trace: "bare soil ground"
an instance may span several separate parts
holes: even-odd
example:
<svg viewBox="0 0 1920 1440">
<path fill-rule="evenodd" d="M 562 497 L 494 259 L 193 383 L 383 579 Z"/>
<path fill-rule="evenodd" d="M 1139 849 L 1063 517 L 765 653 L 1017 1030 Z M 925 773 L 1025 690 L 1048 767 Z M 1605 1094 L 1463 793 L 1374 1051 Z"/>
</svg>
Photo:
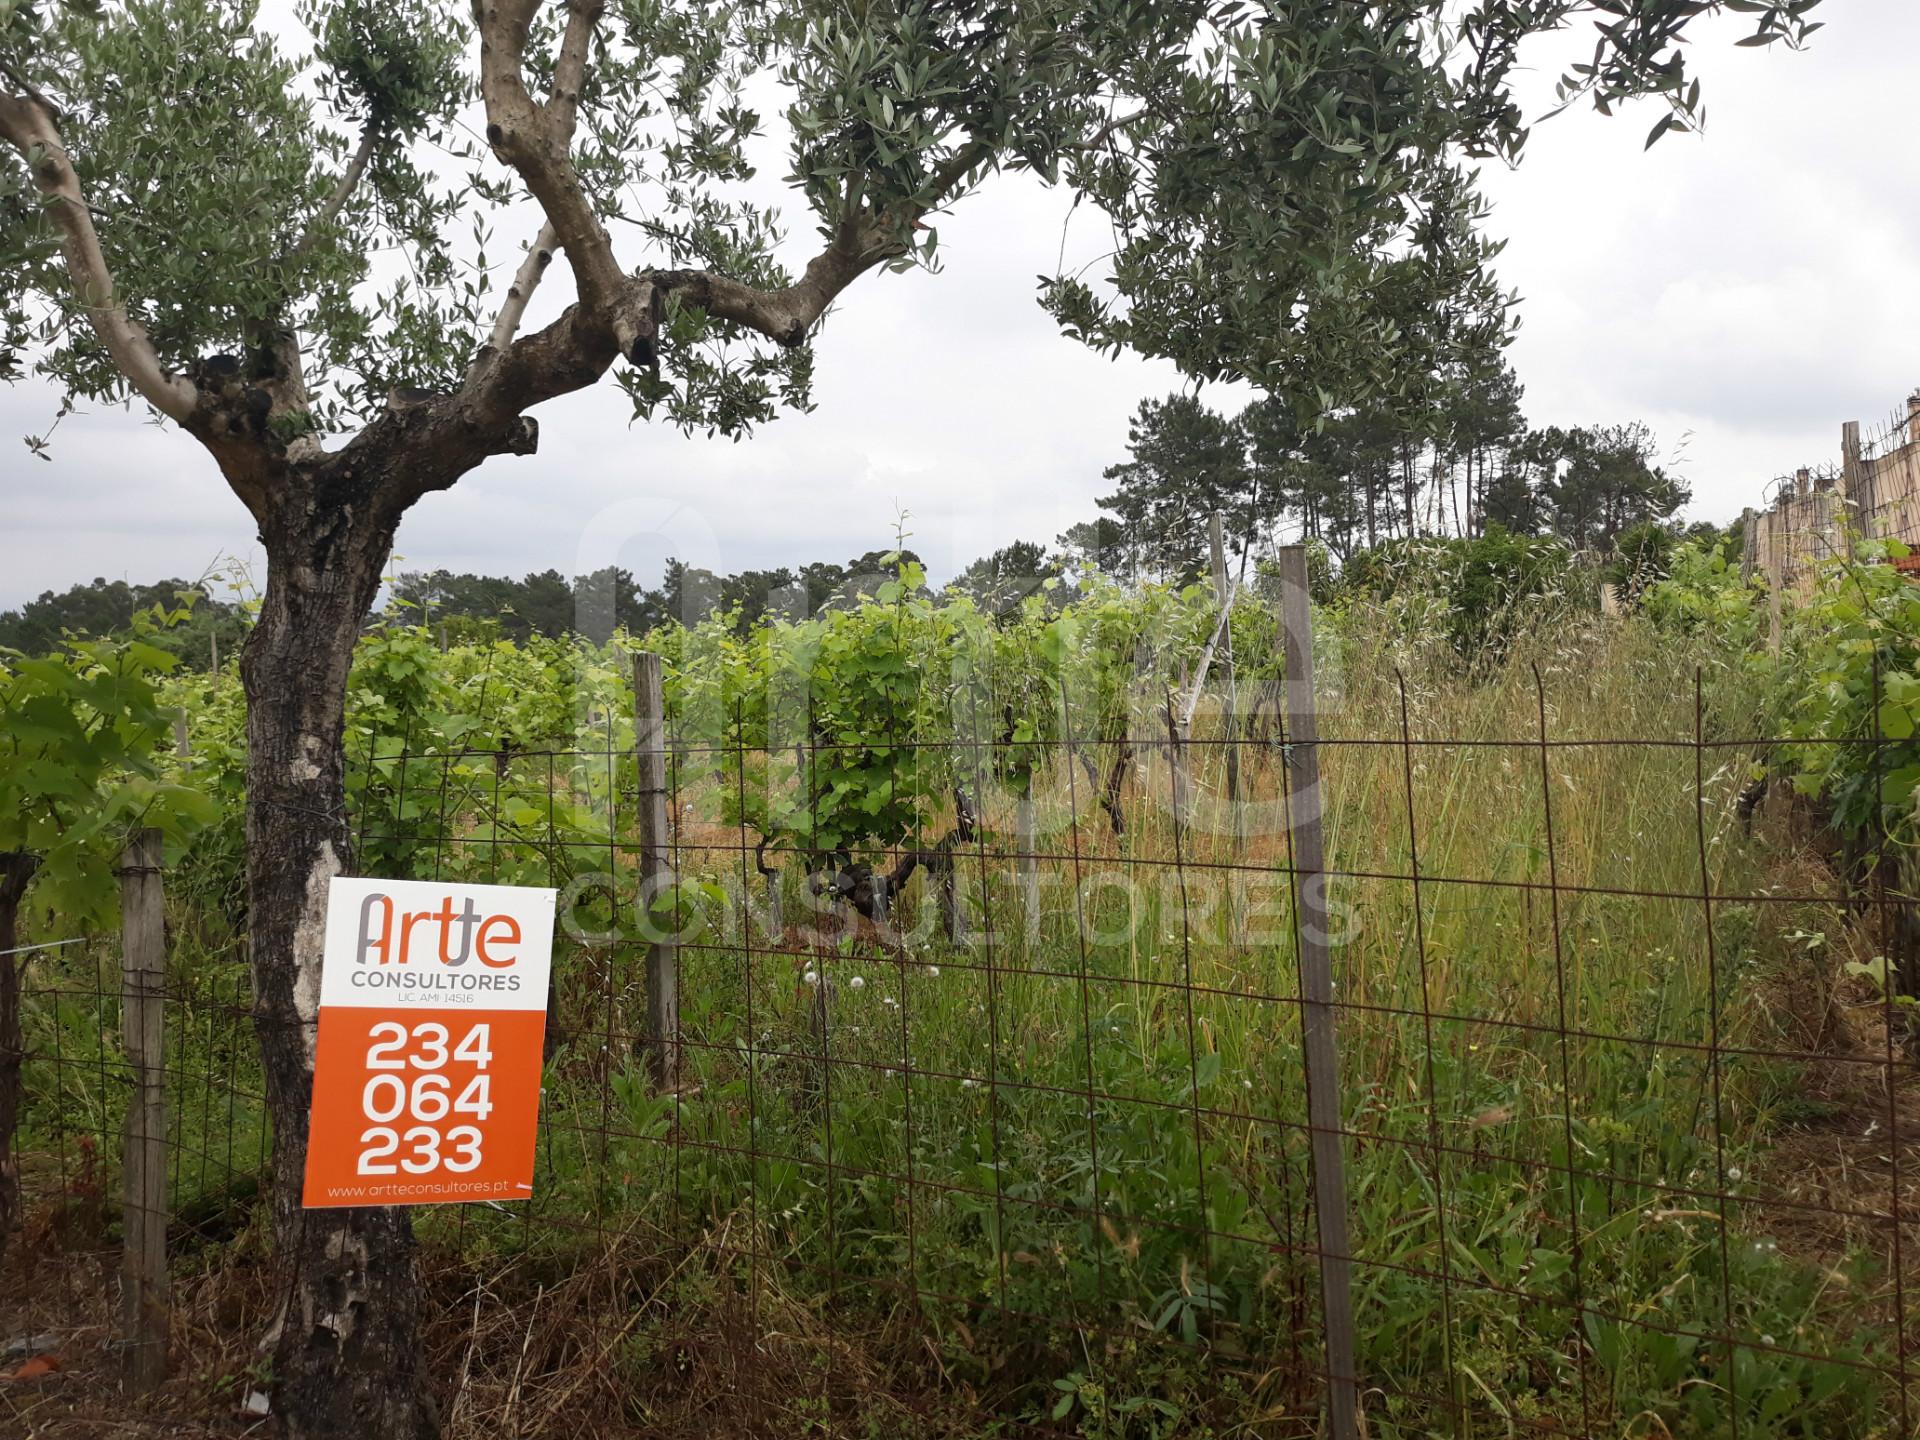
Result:
<svg viewBox="0 0 1920 1440">
<path fill-rule="evenodd" d="M 1850 963 L 1873 967 L 1885 952 L 1889 911 L 1868 901 L 1856 907 L 1826 906 L 1817 938 L 1801 929 L 1809 963 L 1767 981 L 1779 1048 L 1816 1057 L 1797 1066 L 1798 1116 L 1776 1134 L 1755 1186 L 1773 1199 L 1766 1221 L 1782 1250 L 1828 1268 L 1830 1312 L 1895 1332 L 1908 1367 L 1920 1367 L 1920 1012 L 1890 1002 L 1878 984 L 1847 970 Z M 1761 820 L 1785 858 L 1769 879 L 1782 893 L 1832 893 L 1838 888 L 1837 857 L 1801 807 L 1776 799 Z M 1786 933 L 1808 919 L 1789 905 L 1764 906 L 1760 922 Z M 1850 1258 L 1871 1256 L 1871 1281 L 1862 1286 Z M 1920 1392 L 1908 1400 L 1920 1414 Z"/>
<path fill-rule="evenodd" d="M 425 1372 L 445 1378 L 436 1402 L 448 1437 L 662 1437 L 789 1437 L 793 1436 L 954 1437 L 971 1434 L 980 1400 L 940 1372 L 929 1351 L 914 1355 L 901 1332 L 853 1332 L 788 1299 L 767 1281 L 751 1294 L 719 1254 L 729 1237 L 671 1260 L 663 1246 L 636 1232 L 610 1242 L 594 1263 L 541 1274 L 533 1260 L 508 1261 L 476 1285 L 472 1271 L 428 1255 L 422 1267 L 428 1292 Z M 4 1266 L 0 1344 L 13 1337 L 51 1337 L 50 1369 L 34 1378 L 0 1380 L 0 1436 L 30 1440 L 162 1440 L 269 1435 L 274 1422 L 243 1407 L 259 1375 L 254 1348 L 272 1313 L 267 1267 L 257 1245 L 246 1239 L 177 1279 L 169 1381 L 151 1396 L 135 1397 L 123 1390 L 113 1341 L 118 1254 L 19 1246 Z"/>
</svg>

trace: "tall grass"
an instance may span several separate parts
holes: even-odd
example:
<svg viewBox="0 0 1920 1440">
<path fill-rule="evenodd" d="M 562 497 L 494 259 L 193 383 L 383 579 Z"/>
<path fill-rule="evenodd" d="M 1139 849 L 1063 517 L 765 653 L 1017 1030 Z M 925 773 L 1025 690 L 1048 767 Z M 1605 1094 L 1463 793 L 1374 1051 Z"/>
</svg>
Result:
<svg viewBox="0 0 1920 1440">
<path fill-rule="evenodd" d="M 1331 893 L 1342 931 L 1334 948 L 1361 1366 L 1375 1435 L 1502 1434 L 1537 1426 L 1603 1434 L 1633 1423 L 1704 1434 L 1868 1434 L 1889 1338 L 1828 1330 L 1847 1270 L 1776 1246 L 1763 1159 L 1771 1118 L 1796 1083 L 1771 1029 L 1770 974 L 1806 958 L 1750 900 L 1766 881 L 1770 855 L 1733 820 L 1749 757 L 1721 744 L 1745 712 L 1731 671 L 1696 663 L 1647 629 L 1564 625 L 1523 637 L 1499 668 L 1474 676 L 1361 620 L 1335 633 L 1321 726 Z M 683 952 L 691 1084 L 680 1100 L 648 1096 L 627 1070 L 609 1092 L 586 1020 L 550 1099 L 546 1211 L 614 1226 L 621 1211 L 664 1207 L 694 1229 L 743 1212 L 756 1224 L 752 1258 L 834 1306 L 916 1311 L 1012 1413 L 1051 1414 L 1095 1433 L 1190 1433 L 1264 1414 L 1280 1430 L 1311 1410 L 1322 1362 L 1286 834 L 1273 819 L 1287 761 L 1272 741 L 1243 753 L 1243 793 L 1268 805 L 1242 838 L 1212 802 L 1224 789 L 1224 747 L 1205 730 L 1186 754 L 1197 817 L 1176 825 L 1168 755 L 1147 751 L 1116 838 L 1079 771 L 1059 762 L 1038 787 L 1038 921 L 1028 918 L 1010 798 L 999 797 L 965 873 L 975 934 L 948 947 L 925 900 L 907 938 L 721 926 Z M 683 867 L 755 894 L 710 792 L 691 784 Z M 1243 1382 L 1229 1397 L 1203 1383 L 1200 1355 Z M 1123 1424 L 1108 1413 L 1118 1392 L 1143 1402 Z M 805 915 L 807 897 L 789 878 L 786 914 Z"/>
</svg>

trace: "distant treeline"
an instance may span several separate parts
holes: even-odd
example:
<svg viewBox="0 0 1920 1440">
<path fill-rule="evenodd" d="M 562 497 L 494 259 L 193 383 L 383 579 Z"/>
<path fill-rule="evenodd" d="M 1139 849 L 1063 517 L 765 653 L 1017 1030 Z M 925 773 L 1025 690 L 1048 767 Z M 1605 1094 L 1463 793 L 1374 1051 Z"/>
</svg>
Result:
<svg viewBox="0 0 1920 1440">
<path fill-rule="evenodd" d="M 1319 540 L 1340 565 L 1397 540 L 1503 534 L 1557 538 L 1581 554 L 1612 555 L 1624 536 L 1650 525 L 1669 527 L 1692 491 L 1669 463 L 1660 463 L 1655 435 L 1641 423 L 1534 429 L 1521 412 L 1522 387 L 1505 364 L 1450 377 L 1426 406 L 1408 406 L 1383 398 L 1370 405 L 1303 417 L 1273 399 L 1257 399 L 1235 415 L 1212 410 L 1188 392 L 1142 401 L 1129 425 L 1128 458 L 1103 472 L 1116 489 L 1097 500 L 1104 514 L 1062 536 L 1116 574 L 1190 580 L 1206 570 L 1209 517 L 1221 513 L 1230 552 L 1261 554 L 1284 532 Z"/>
<path fill-rule="evenodd" d="M 1063 577 L 1056 597 L 1069 598 L 1071 575 L 1087 565 L 1125 580 L 1190 583 L 1208 572 L 1210 516 L 1221 514 L 1227 552 L 1250 580 L 1283 533 L 1305 535 L 1335 567 L 1358 577 L 1396 571 L 1409 543 L 1452 545 L 1467 572 L 1485 561 L 1504 571 L 1512 563 L 1506 537 L 1536 538 L 1600 560 L 1629 591 L 1665 573 L 1664 557 L 1686 529 L 1672 518 L 1691 495 L 1688 485 L 1656 461 L 1655 437 L 1641 424 L 1534 429 L 1521 414 L 1521 386 L 1501 364 L 1452 376 L 1425 407 L 1379 404 L 1301 420 L 1271 400 L 1256 400 L 1235 416 L 1213 411 L 1187 392 L 1142 402 L 1128 428 L 1127 459 L 1105 469 L 1115 491 L 1097 499 L 1102 513 L 1059 534 L 1053 547 L 1023 539 L 973 561 L 951 583 L 989 611 L 1004 612 L 1050 577 Z M 619 628 L 638 635 L 670 620 L 696 621 L 716 611 L 734 614 L 743 630 L 770 613 L 797 618 L 871 592 L 914 553 L 871 550 L 848 560 L 720 574 L 670 558 L 656 588 L 617 566 L 570 578 L 553 568 L 516 579 L 442 570 L 402 573 L 390 589 L 388 607 L 455 640 L 578 634 L 600 642 Z M 98 579 L 0 614 L 0 645 L 32 652 L 48 650 L 68 631 L 104 635 L 125 628 L 135 610 L 199 589 L 193 618 L 162 641 L 198 666 L 232 653 L 247 625 L 244 607 L 214 598 L 206 586 L 171 580 L 143 586 Z"/>
<path fill-rule="evenodd" d="M 894 576 L 901 560 L 919 562 L 915 553 L 872 550 L 840 564 L 824 562 L 722 575 L 670 558 L 658 588 L 646 588 L 626 568 L 610 567 L 571 579 L 553 568 L 517 579 L 442 570 L 402 573 L 391 586 L 386 612 L 445 632 L 450 639 L 556 637 L 575 633 L 602 642 L 617 628 L 640 634 L 671 619 L 694 620 L 716 611 L 736 611 L 744 628 L 773 610 L 793 616 L 851 602 Z M 109 636 L 127 631 L 136 612 L 159 606 L 171 612 L 191 597 L 191 618 L 150 638 L 199 669 L 236 655 L 251 623 L 246 605 L 216 597 L 208 583 L 175 578 L 144 584 L 98 578 L 60 592 L 48 591 L 17 609 L 0 612 L 0 647 L 38 654 L 51 650 L 67 635 Z M 984 603 L 1019 597 L 1052 570 L 1041 546 L 1018 543 L 974 563 L 957 581 Z"/>
<path fill-rule="evenodd" d="M 841 565 L 827 563 L 720 575 L 670 559 L 658 589 L 643 588 L 627 570 L 612 567 L 570 580 L 554 569 L 515 579 L 438 570 L 398 576 L 382 616 L 436 630 L 447 643 L 577 635 L 601 644 L 617 629 L 640 635 L 674 619 L 693 624 L 716 612 L 730 613 L 743 633 L 769 614 L 791 619 L 852 605 L 897 575 L 900 562 L 919 562 L 913 552 L 870 551 Z M 1581 562 L 1563 537 L 1518 535 L 1493 522 L 1480 536 L 1383 540 L 1336 563 L 1329 550 L 1316 544 L 1313 564 L 1315 598 L 1325 602 L 1340 592 L 1385 596 L 1416 574 L 1424 586 L 1441 576 L 1468 631 L 1480 625 L 1489 612 L 1518 598 L 1613 583 L 1627 599 L 1669 573 L 1671 552 L 1684 539 L 1721 544 L 1738 554 L 1739 530 L 1644 521 L 1620 534 L 1611 553 Z M 188 619 L 147 637 L 198 670 L 236 657 L 249 623 L 247 607 L 215 598 L 203 584 L 174 579 L 143 586 L 97 579 L 0 614 L 0 647 L 40 654 L 57 646 L 65 633 L 104 636 L 126 631 L 136 611 L 156 606 L 177 611 L 183 595 L 195 596 Z M 1073 545 L 1083 526 L 1061 537 L 1061 549 L 1019 541 L 972 562 L 951 584 L 991 614 L 1006 613 L 1050 580 L 1049 605 L 1073 599 L 1081 566 L 1123 571 L 1124 555 L 1091 556 Z M 1258 590 L 1268 585 L 1269 567 L 1257 562 L 1247 570 L 1247 583 Z M 1576 568 L 1591 578 L 1574 582 Z"/>
<path fill-rule="evenodd" d="M 899 559 L 918 560 L 913 553 L 874 550 L 839 564 L 824 562 L 723 575 L 670 558 L 658 588 L 645 588 L 627 568 L 609 567 L 570 580 L 556 569 L 526 575 L 522 580 L 441 570 L 402 573 L 392 587 L 390 603 L 412 611 L 419 623 L 446 626 L 451 636 L 474 638 L 476 632 L 521 640 L 532 634 L 555 636 L 572 633 L 602 642 L 617 628 L 640 634 L 672 619 L 697 619 L 715 611 L 739 610 L 743 626 L 752 624 L 772 609 L 797 615 L 849 600 L 894 575 Z"/>
<path fill-rule="evenodd" d="M 158 606 L 170 612 L 181 608 L 184 598 L 192 598 L 189 617 L 143 638 L 197 668 L 207 668 L 236 654 L 247 633 L 249 619 L 241 605 L 216 598 L 205 583 L 174 578 L 143 585 L 96 577 L 93 581 L 58 593 L 49 590 L 15 610 L 0 611 L 0 646 L 38 655 L 57 648 L 67 633 L 104 638 L 128 630 L 136 613 Z"/>
</svg>

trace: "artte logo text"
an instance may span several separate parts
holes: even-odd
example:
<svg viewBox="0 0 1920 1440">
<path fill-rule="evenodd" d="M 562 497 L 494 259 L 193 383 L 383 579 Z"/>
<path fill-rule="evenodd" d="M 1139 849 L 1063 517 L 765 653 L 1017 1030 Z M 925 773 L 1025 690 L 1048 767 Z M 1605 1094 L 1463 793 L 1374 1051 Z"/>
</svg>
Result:
<svg viewBox="0 0 1920 1440">
<path fill-rule="evenodd" d="M 483 915 L 468 896 L 456 912 L 451 896 L 443 897 L 437 910 L 399 911 L 390 895 L 377 891 L 367 894 L 360 904 L 356 958 L 362 966 L 375 958 L 381 966 L 436 960 L 445 967 L 459 968 L 472 959 L 491 969 L 503 969 L 516 964 L 522 939 L 520 922 L 509 914 Z"/>
</svg>

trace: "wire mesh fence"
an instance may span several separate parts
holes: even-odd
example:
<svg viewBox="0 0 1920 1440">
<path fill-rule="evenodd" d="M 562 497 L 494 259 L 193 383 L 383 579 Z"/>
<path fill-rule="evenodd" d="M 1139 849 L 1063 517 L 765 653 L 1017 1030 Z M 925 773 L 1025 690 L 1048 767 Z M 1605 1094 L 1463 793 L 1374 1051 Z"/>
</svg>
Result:
<svg viewBox="0 0 1920 1440">
<path fill-rule="evenodd" d="M 808 734 L 795 754 L 665 722 L 663 837 L 641 833 L 649 797 L 625 717 L 599 715 L 598 747 L 424 754 L 399 745 L 354 756 L 358 872 L 396 878 L 550 884 L 561 892 L 535 1190 L 529 1201 L 421 1210 L 423 1247 L 515 1315 L 634 1254 L 699 1254 L 763 1329 L 818 1317 L 824 1371 L 847 1366 L 852 1334 L 920 1355 L 931 1385 L 1018 1434 L 1188 1434 L 1226 1421 L 1258 1435 L 1349 1434 L 1340 1396 L 1358 1403 L 1369 1435 L 1912 1434 L 1907 1303 L 1915 1085 L 1902 917 L 1912 908 L 1904 862 L 1881 846 L 1839 860 L 1821 853 L 1805 815 L 1755 783 L 1756 764 L 1794 744 L 1879 748 L 1876 736 L 1786 740 L 1746 735 L 1737 683 L 1708 671 L 1647 685 L 1659 654 L 1612 640 L 1604 653 L 1567 643 L 1466 692 L 1356 655 L 1313 732 L 1286 706 L 1266 734 L 1214 706 L 1185 728 L 1169 695 L 1115 739 L 1073 714 L 1049 742 Z M 40 1236 L 67 1250 L 109 1249 L 127 1093 L 118 958 L 104 947 L 25 955 L 27 1120 L 20 1154 Z M 238 1236 L 273 1177 L 245 974 L 231 952 L 167 974 L 168 1201 L 176 1250 Z M 833 746 L 905 788 L 940 777 L 919 827 L 861 855 L 769 840 L 745 819 L 771 785 L 799 805 Z M 533 1320 L 494 1358 L 526 1427 L 629 1348 L 658 1285 L 604 1288 L 530 1358 Z M 677 1025 L 650 1023 L 648 967 L 667 950 L 677 974 Z M 1332 1068 L 1315 1068 L 1313 1027 L 1324 1021 Z M 826 1412 L 825 1433 L 860 1433 L 847 1413 Z"/>
</svg>

